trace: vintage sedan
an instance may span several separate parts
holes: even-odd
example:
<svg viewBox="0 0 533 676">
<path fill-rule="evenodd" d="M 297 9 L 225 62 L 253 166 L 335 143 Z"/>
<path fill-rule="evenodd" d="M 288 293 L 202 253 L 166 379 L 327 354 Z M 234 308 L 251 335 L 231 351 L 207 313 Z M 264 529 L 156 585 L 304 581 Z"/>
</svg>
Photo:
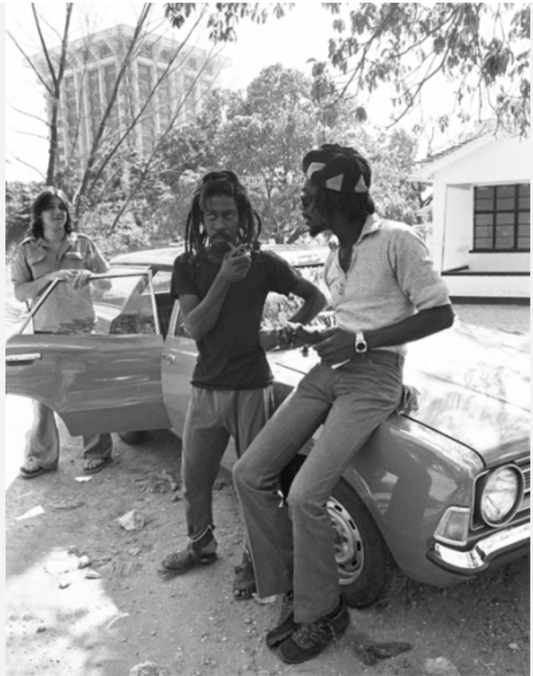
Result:
<svg viewBox="0 0 533 676">
<path fill-rule="evenodd" d="M 350 606 L 364 607 L 379 599 L 396 564 L 410 579 L 444 588 L 524 555 L 529 551 L 530 464 L 529 455 L 529 338 L 457 323 L 450 329 L 410 345 L 405 368 L 405 383 L 418 393 L 417 402 L 392 416 L 378 428 L 344 474 L 328 503 L 335 534 L 340 583 Z M 41 400 L 57 412 L 73 435 L 98 432 L 118 432 L 128 442 L 139 442 L 153 430 L 166 428 L 181 436 L 190 392 L 190 379 L 198 350 L 184 328 L 178 304 L 168 294 L 172 264 L 180 249 L 173 247 L 115 257 L 110 274 L 94 276 L 94 302 L 98 319 L 92 334 L 67 333 L 33 335 L 30 322 L 61 282 L 55 281 L 19 329 L 6 343 L 6 392 Z M 280 401 L 286 397 L 317 358 L 313 351 L 296 349 L 268 353 Z M 308 252 L 288 248 L 280 251 L 292 264 L 306 268 L 323 263 L 326 251 L 312 248 Z M 312 447 L 312 438 L 283 475 L 284 490 Z M 231 448 L 226 458 L 231 464 Z"/>
</svg>

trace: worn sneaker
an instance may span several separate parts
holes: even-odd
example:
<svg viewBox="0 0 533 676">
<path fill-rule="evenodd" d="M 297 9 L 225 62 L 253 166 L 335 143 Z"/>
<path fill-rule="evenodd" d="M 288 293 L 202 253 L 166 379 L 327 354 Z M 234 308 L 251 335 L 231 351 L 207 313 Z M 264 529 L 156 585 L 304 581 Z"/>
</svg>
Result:
<svg viewBox="0 0 533 676">
<path fill-rule="evenodd" d="M 278 624 L 266 634 L 266 643 L 269 648 L 273 648 L 279 645 L 293 633 L 298 626 L 294 621 L 293 606 L 293 592 L 291 591 L 284 594 Z"/>
<path fill-rule="evenodd" d="M 331 643 L 339 638 L 347 630 L 350 620 L 350 616 L 345 601 L 341 598 L 339 605 L 333 612 L 311 623 L 305 624 L 299 624 L 289 637 L 282 642 L 279 650 L 281 658 L 287 663 L 292 664 L 300 663 L 316 657 L 321 652 Z"/>
<path fill-rule="evenodd" d="M 170 572 L 176 575 L 184 573 L 199 565 L 208 565 L 215 562 L 217 558 L 216 548 L 217 544 L 215 539 L 210 532 L 208 538 L 203 537 L 199 542 L 190 542 L 185 550 L 175 552 L 167 556 L 162 562 L 163 572 Z"/>
</svg>

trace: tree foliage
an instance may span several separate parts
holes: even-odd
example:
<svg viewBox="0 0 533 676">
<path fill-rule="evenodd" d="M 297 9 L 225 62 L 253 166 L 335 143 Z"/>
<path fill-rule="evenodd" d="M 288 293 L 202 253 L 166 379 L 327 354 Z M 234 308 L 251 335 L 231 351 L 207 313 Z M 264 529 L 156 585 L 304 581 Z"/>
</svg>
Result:
<svg viewBox="0 0 533 676">
<path fill-rule="evenodd" d="M 371 93 L 383 84 L 390 85 L 394 91 L 391 101 L 394 111 L 391 124 L 396 124 L 419 102 L 421 93 L 437 75 L 443 75 L 452 83 L 461 118 L 466 121 L 472 116 L 472 103 L 480 116 L 493 113 L 500 125 L 515 133 L 526 134 L 530 123 L 530 4 L 468 3 L 359 3 L 347 6 L 339 3 L 325 3 L 326 8 L 334 15 L 333 29 L 337 35 L 329 40 L 329 58 L 327 62 L 315 62 L 313 68 L 315 97 L 320 100 L 323 96 L 360 97 L 363 92 Z M 440 124 L 446 126 L 449 120 L 443 114 Z M 345 7 L 350 8 L 346 16 Z"/>
<path fill-rule="evenodd" d="M 205 68 L 213 62 L 213 54 L 207 54 L 188 88 L 184 88 L 178 101 L 163 95 L 169 82 L 188 60 L 202 14 L 191 20 L 162 67 L 152 68 L 154 75 L 142 94 L 133 85 L 132 71 L 135 67 L 135 59 L 144 48 L 160 41 L 148 22 L 154 5 L 146 2 L 140 10 L 135 26 L 130 30 L 117 29 L 113 44 L 112 75 L 100 73 L 96 76 L 105 80 L 105 88 L 94 100 L 86 93 L 87 83 L 94 70 L 95 53 L 99 53 L 103 43 L 88 28 L 81 38 L 72 41 L 70 37 L 73 11 L 82 13 L 88 10 L 70 3 L 66 4 L 64 27 L 57 47 L 58 32 L 45 19 L 38 4 L 32 3 L 33 26 L 28 25 L 28 34 L 35 30 L 39 47 L 37 53 L 31 53 L 13 33 L 7 33 L 44 89 L 48 106 L 48 115 L 42 121 L 48 131 L 48 168 L 44 176 L 46 184 L 63 188 L 74 204 L 74 221 L 81 223 L 87 210 L 93 210 L 104 202 L 111 203 L 112 220 L 106 219 L 109 233 L 113 232 L 122 216 L 133 206 L 133 221 L 143 221 L 148 204 L 144 196 L 149 193 L 153 204 L 160 196 L 159 188 L 163 185 L 151 180 L 157 169 L 155 162 L 159 145 L 177 124 L 181 115 L 191 104 L 192 95 Z M 152 149 L 142 154 L 137 151 L 141 126 L 147 122 L 155 129 L 153 119 L 162 107 L 166 110 L 160 121 Z M 91 127 L 83 145 L 80 130 L 82 126 Z M 65 74 L 70 75 L 70 88 L 67 93 Z M 77 103 L 67 108 L 67 95 Z M 144 182 L 152 188 L 150 193 L 143 189 Z M 66 152 L 60 156 L 60 139 Z"/>
<path fill-rule="evenodd" d="M 374 169 L 373 190 L 381 215 L 416 224 L 416 211 L 420 207 L 419 194 L 407 179 L 413 165 L 417 146 L 415 139 L 402 130 L 368 133 L 357 121 L 353 105 L 341 100 L 331 107 L 332 114 L 327 120 L 311 96 L 311 79 L 296 70 L 284 68 L 277 64 L 264 69 L 243 92 L 216 91 L 210 98 L 203 113 L 194 124 L 170 136 L 161 152 L 161 179 L 171 187 L 174 195 L 177 221 L 183 227 L 194 184 L 207 170 L 232 168 L 245 183 L 263 222 L 263 234 L 279 242 L 293 242 L 308 231 L 300 215 L 299 203 L 302 180 L 301 159 L 312 146 L 327 142 L 334 142 L 355 146 L 369 159 Z"/>
<path fill-rule="evenodd" d="M 327 60 L 313 61 L 313 95 L 327 116 L 335 100 L 343 97 L 357 100 L 383 86 L 391 88 L 391 128 L 420 103 L 422 93 L 437 76 L 444 76 L 453 86 L 457 110 L 442 113 L 438 121 L 441 128 L 446 128 L 453 113 L 466 123 L 470 119 L 494 116 L 499 125 L 512 133 L 527 134 L 530 124 L 530 3 L 321 3 L 325 10 L 333 15 Z M 293 4 L 208 3 L 207 25 L 210 39 L 216 42 L 236 41 L 238 22 L 245 18 L 262 24 L 272 14 L 280 19 Z M 179 30 L 200 5 L 193 3 L 165 4 L 167 19 Z M 355 109 L 356 120 L 360 123 L 369 117 L 366 108 L 360 102 Z"/>
<path fill-rule="evenodd" d="M 295 3 L 274 3 L 267 6 L 259 3 L 209 3 L 209 11 L 206 23 L 209 39 L 215 42 L 232 42 L 237 40 L 237 26 L 240 20 L 246 19 L 259 24 L 265 23 L 271 12 L 276 18 L 281 18 L 285 15 L 285 11 L 293 7 Z M 205 8 L 206 3 L 165 3 L 165 15 L 173 27 L 180 30 L 190 16 L 196 15 L 200 8 Z"/>
</svg>

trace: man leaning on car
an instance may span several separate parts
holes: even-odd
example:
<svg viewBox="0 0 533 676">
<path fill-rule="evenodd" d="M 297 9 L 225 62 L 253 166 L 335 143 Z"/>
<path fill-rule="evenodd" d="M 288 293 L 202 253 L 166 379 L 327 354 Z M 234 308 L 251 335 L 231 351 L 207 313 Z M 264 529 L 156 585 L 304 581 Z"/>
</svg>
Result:
<svg viewBox="0 0 533 676">
<path fill-rule="evenodd" d="M 336 327 L 315 333 L 299 327 L 296 337 L 313 346 L 322 360 L 308 372 L 234 466 L 233 474 L 246 525 L 259 596 L 285 595 L 280 623 L 266 635 L 267 646 L 278 647 L 281 658 L 288 663 L 300 663 L 312 658 L 346 631 L 351 617 L 340 594 L 331 518 L 325 504 L 345 469 L 373 432 L 398 407 L 402 394 L 402 370 L 406 344 L 452 326 L 453 314 L 446 287 L 435 270 L 424 243 L 408 225 L 378 219 L 370 192 L 371 170 L 367 161 L 353 149 L 330 144 L 308 152 L 303 160 L 302 213 L 312 237 L 329 230 L 338 239 L 325 264 L 325 277 L 335 309 Z M 321 434 L 292 484 L 285 502 L 280 505 L 279 490 L 280 473 L 322 423 Z"/>
</svg>

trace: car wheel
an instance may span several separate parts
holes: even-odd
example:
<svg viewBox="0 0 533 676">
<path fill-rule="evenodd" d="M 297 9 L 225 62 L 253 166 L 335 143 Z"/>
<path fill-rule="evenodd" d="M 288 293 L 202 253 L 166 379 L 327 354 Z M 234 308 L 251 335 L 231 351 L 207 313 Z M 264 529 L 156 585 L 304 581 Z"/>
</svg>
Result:
<svg viewBox="0 0 533 676">
<path fill-rule="evenodd" d="M 359 608 L 366 607 L 377 601 L 384 592 L 389 574 L 390 555 L 382 536 L 368 510 L 359 496 L 345 481 L 341 480 L 334 489 L 327 505 L 335 532 L 335 551 L 342 594 L 349 606 Z"/>
<path fill-rule="evenodd" d="M 151 437 L 151 433 L 148 431 L 129 431 L 127 432 L 119 432 L 118 434 L 119 438 L 127 444 L 132 446 L 139 445 L 147 442 Z"/>
</svg>

